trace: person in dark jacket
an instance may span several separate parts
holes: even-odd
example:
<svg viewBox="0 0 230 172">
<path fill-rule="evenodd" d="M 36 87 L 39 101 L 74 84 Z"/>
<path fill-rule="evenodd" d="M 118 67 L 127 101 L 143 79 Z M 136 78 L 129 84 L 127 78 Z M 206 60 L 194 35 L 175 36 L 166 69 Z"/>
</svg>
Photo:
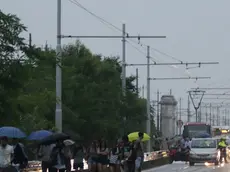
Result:
<svg viewBox="0 0 230 172">
<path fill-rule="evenodd" d="M 25 152 L 24 146 L 23 144 L 19 142 L 19 140 L 14 138 L 13 140 L 14 154 L 12 162 L 13 164 L 18 165 L 20 170 L 21 170 L 27 167 L 28 163 L 28 158 Z"/>
<path fill-rule="evenodd" d="M 64 149 L 63 151 L 64 146 L 63 141 L 59 141 L 55 144 L 57 145 L 53 148 L 51 155 L 51 159 L 53 166 L 53 167 L 52 171 L 55 172 L 59 171 L 60 172 L 65 172 L 66 168 L 65 162 Z"/>
<path fill-rule="evenodd" d="M 130 149 L 128 150 L 130 150 L 128 158 L 126 160 L 127 162 L 128 172 L 135 172 L 135 163 L 137 156 L 137 149 L 135 147 L 134 143 L 131 143 L 130 145 Z"/>
</svg>

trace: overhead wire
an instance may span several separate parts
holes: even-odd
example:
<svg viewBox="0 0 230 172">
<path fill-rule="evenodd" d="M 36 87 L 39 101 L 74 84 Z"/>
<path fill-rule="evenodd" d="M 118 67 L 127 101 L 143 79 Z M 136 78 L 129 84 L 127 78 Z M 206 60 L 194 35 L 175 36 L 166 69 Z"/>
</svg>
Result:
<svg viewBox="0 0 230 172">
<path fill-rule="evenodd" d="M 82 9 L 99 20 L 100 22 L 108 27 L 113 30 L 120 31 L 118 32 L 123 32 L 123 30 L 116 26 L 110 22 L 109 22 L 103 18 L 99 16 L 93 12 L 89 10 L 79 2 L 76 0 L 67 0 L 70 2 L 76 5 L 80 8 Z M 159 50 L 155 48 L 151 47 L 150 48 L 151 50 L 167 57 L 179 62 L 183 62 L 183 61 L 177 58 Z M 132 42 L 141 46 L 142 47 L 146 48 L 149 45 L 147 45 L 142 42 L 140 42 L 140 38 L 138 41 L 136 41 L 130 38 L 128 38 L 129 33 L 127 32 L 126 31 L 127 36 L 126 41 L 127 42 L 134 48 L 134 46 L 129 43 L 131 42 Z M 172 65 L 170 66 L 166 66 L 174 69 L 178 69 L 180 67 Z M 185 74 L 190 77 L 191 77 L 190 72 L 186 68 Z M 151 56 L 151 60 L 155 62 L 154 58 L 152 57 Z M 143 53 L 143 52 L 139 50 L 138 50 L 142 55 Z M 195 84 L 197 84 L 197 81 L 194 81 Z M 130 41 L 130 42 L 127 41 L 127 38 Z M 136 50 L 139 48 L 135 47 Z M 146 54 L 145 55 L 146 57 Z"/>
<path fill-rule="evenodd" d="M 76 5 L 90 14 L 99 20 L 102 24 L 106 24 L 106 25 L 111 27 L 109 28 L 112 28 L 122 33 L 124 31 L 110 22 L 101 17 L 89 10 L 81 4 L 81 3 L 76 0 L 67 0 Z M 155 48 L 151 47 L 150 48 L 150 49 L 163 55 L 179 62 L 183 62 L 182 60 L 178 59 L 175 57 L 170 55 Z M 146 47 L 149 45 L 147 45 L 143 43 L 144 42 L 136 41 L 130 38 L 125 38 L 136 44 L 138 44 L 142 47 Z M 130 33 L 126 32 L 127 35 L 130 35 L 128 34 Z"/>
</svg>

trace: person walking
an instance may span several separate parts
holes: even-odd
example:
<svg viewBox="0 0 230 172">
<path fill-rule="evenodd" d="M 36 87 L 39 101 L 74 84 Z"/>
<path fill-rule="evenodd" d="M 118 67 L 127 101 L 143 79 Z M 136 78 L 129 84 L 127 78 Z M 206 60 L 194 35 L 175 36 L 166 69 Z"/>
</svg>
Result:
<svg viewBox="0 0 230 172">
<path fill-rule="evenodd" d="M 55 144 L 50 144 L 52 145 L 41 145 L 38 149 L 38 159 L 41 160 L 42 166 L 42 172 L 47 172 L 47 169 L 50 172 L 52 172 L 52 164 L 51 155 L 52 151 L 55 146 Z"/>
<path fill-rule="evenodd" d="M 135 161 L 135 165 L 136 171 L 140 172 L 141 170 L 142 165 L 144 158 L 144 149 L 142 140 L 144 136 L 145 135 L 141 132 L 138 133 L 139 138 L 136 140 L 134 148 L 136 149 L 137 153 L 137 157 Z"/>
<path fill-rule="evenodd" d="M 13 160 L 14 154 L 14 150 L 13 146 L 9 145 L 8 143 L 8 139 L 7 137 L 3 137 L 1 140 L 0 151 L 0 172 L 12 172 L 17 171 L 16 168 L 12 167 L 11 162 Z"/>
<path fill-rule="evenodd" d="M 73 168 L 74 168 L 76 172 L 82 172 L 84 168 L 84 165 L 83 160 L 85 156 L 85 152 L 83 146 L 81 145 L 75 145 L 73 156 L 74 158 L 74 163 Z"/>
</svg>

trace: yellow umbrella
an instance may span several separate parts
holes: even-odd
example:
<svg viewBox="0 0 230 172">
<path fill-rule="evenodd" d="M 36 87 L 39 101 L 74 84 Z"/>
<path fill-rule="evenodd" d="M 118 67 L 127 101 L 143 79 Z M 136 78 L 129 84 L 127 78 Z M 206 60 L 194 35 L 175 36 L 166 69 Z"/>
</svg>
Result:
<svg viewBox="0 0 230 172">
<path fill-rule="evenodd" d="M 137 140 L 139 138 L 138 133 L 140 132 L 132 132 L 134 133 L 130 133 L 128 136 L 130 142 Z M 146 141 L 150 140 L 150 136 L 148 134 L 144 133 L 143 132 L 144 135 L 142 141 Z"/>
</svg>

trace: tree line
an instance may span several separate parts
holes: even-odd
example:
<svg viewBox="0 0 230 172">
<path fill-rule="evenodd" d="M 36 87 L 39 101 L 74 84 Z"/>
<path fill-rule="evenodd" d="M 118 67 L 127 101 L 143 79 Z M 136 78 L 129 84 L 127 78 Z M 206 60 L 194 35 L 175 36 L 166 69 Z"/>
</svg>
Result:
<svg viewBox="0 0 230 172">
<path fill-rule="evenodd" d="M 105 57 L 101 55 L 94 54 L 83 44 L 79 41 L 62 47 L 62 96 L 63 114 L 63 132 L 74 136 L 76 132 L 85 140 L 90 140 L 102 137 L 109 139 L 113 139 L 119 136 L 124 132 L 127 133 L 137 131 L 145 131 L 146 111 L 146 100 L 139 97 L 136 93 L 136 88 L 133 83 L 136 78 L 132 76 L 126 78 L 127 84 L 125 97 L 122 93 L 121 82 L 121 65 L 118 57 Z M 1 114 L 0 126 L 16 126 L 28 133 L 35 130 L 44 129 L 54 129 L 55 109 L 55 104 L 57 100 L 55 94 L 55 67 L 57 62 L 55 50 L 51 48 L 40 48 L 35 45 L 29 46 L 27 40 L 20 35 L 28 30 L 16 15 L 7 14 L 0 11 L 0 89 L 0 116 Z M 154 132 L 154 125 L 152 125 L 152 132 Z"/>
</svg>

